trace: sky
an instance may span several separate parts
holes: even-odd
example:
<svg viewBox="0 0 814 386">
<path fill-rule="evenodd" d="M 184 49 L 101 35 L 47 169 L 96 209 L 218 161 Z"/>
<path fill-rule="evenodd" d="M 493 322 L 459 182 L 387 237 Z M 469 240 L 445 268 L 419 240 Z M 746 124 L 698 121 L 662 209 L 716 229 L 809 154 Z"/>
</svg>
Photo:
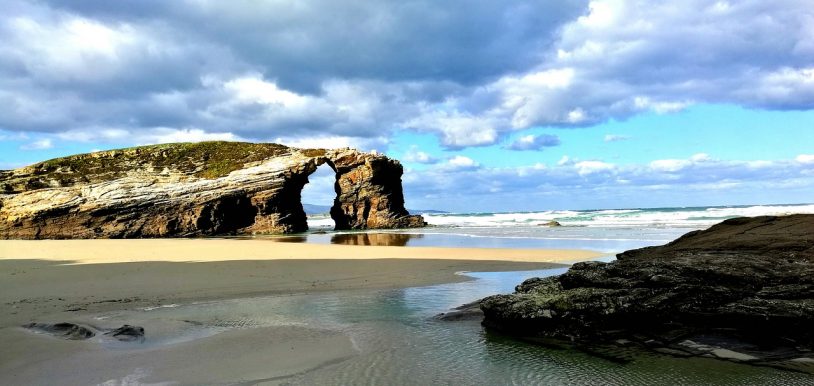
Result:
<svg viewBox="0 0 814 386">
<path fill-rule="evenodd" d="M 402 0 L 398 1 L 270 0 L 18 1 L 0 1 L 0 169 L 9 169 L 64 155 L 154 143 L 214 140 L 265 141 L 300 147 L 350 147 L 383 153 L 402 161 L 407 207 L 465 212 L 798 203 L 814 203 L 814 7 L 809 0 L 745 1 L 524 1 Z M 323 166 L 303 193 L 304 202 L 330 205 L 334 176 Z"/>
</svg>

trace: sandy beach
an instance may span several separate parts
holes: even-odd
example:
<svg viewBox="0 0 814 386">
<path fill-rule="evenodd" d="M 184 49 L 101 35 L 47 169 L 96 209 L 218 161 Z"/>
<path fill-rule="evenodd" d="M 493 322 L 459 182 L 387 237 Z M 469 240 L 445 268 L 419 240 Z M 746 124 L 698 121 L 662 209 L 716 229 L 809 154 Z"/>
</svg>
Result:
<svg viewBox="0 0 814 386">
<path fill-rule="evenodd" d="M 188 383 L 226 382 L 244 378 L 273 383 L 298 373 L 355 355 L 352 341 L 338 332 L 304 326 L 266 327 L 231 331 L 174 345 L 135 350 L 108 350 L 96 341 L 66 341 L 25 331 L 20 325 L 31 322 L 55 322 L 98 323 L 91 316 L 106 312 L 225 299 L 331 291 L 400 288 L 468 280 L 455 272 L 528 270 L 555 267 L 560 264 L 600 257 L 601 253 L 579 250 L 546 250 L 439 248 L 335 245 L 289 243 L 266 239 L 163 239 L 159 240 L 82 240 L 0 241 L 0 302 L 4 310 L 0 319 L 0 338 L 4 342 L 0 357 L 0 383 L 35 383 L 39 380 L 61 378 L 77 382 L 103 383 L 112 380 L 120 383 L 149 375 L 109 366 L 124 359 L 151 369 L 149 379 L 183 379 Z M 173 327 L 164 325 L 151 326 L 149 321 L 134 320 L 145 325 L 148 335 L 172 334 Z M 284 345 L 287 359 L 260 366 L 252 361 L 277 355 Z"/>
</svg>

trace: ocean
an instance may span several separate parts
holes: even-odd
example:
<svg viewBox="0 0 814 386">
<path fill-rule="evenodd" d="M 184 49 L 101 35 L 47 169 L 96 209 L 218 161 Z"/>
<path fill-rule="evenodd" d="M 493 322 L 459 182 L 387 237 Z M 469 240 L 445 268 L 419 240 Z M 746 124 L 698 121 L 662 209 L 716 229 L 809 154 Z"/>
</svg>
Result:
<svg viewBox="0 0 814 386">
<path fill-rule="evenodd" d="M 814 204 L 789 205 L 714 206 L 700 207 L 582 210 L 557 210 L 533 212 L 479 213 L 428 213 L 423 215 L 430 227 L 419 229 L 333 232 L 333 220 L 326 214 L 311 215 L 308 219 L 310 231 L 304 234 L 286 237 L 287 241 L 344 244 L 495 248 L 588 249 L 612 254 L 636 248 L 667 243 L 692 230 L 704 229 L 726 219 L 747 216 L 778 215 L 797 213 L 814 213 Z M 556 221 L 562 225 L 557 227 L 544 226 L 548 221 Z"/>
</svg>

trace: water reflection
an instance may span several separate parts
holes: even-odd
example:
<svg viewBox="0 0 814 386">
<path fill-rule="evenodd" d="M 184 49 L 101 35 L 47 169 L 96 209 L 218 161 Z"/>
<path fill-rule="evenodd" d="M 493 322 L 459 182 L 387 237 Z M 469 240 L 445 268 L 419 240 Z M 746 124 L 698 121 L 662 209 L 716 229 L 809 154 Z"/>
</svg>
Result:
<svg viewBox="0 0 814 386">
<path fill-rule="evenodd" d="M 701 358 L 680 359 L 637 350 L 621 353 L 632 360 L 625 363 L 611 361 L 565 346 L 558 349 L 529 343 L 484 331 L 478 320 L 451 322 L 438 321 L 431 316 L 490 294 L 511 292 L 514 285 L 529 277 L 561 274 L 565 268 L 547 270 L 515 272 L 477 272 L 468 274 L 478 280 L 423 287 L 377 291 L 363 290 L 225 300 L 146 310 L 121 311 L 105 317 L 106 323 L 117 325 L 135 321 L 152 332 L 148 339 L 159 345 L 176 344 L 186 340 L 199 339 L 222 331 L 270 326 L 303 326 L 340 331 L 350 337 L 358 351 L 357 355 L 334 364 L 298 374 L 290 383 L 297 384 L 344 385 L 377 383 L 386 384 L 460 384 L 633 385 L 688 384 L 743 385 L 760 384 L 783 386 L 813 384 L 809 375 Z"/>
<path fill-rule="evenodd" d="M 406 246 L 411 239 L 419 239 L 425 236 L 421 234 L 395 233 L 339 233 L 331 236 L 330 242 L 333 244 L 356 245 L 377 246 Z"/>
<path fill-rule="evenodd" d="M 277 242 L 294 243 L 304 243 L 308 241 L 308 237 L 306 236 L 280 236 L 276 237 L 271 237 L 267 239 L 269 240 Z"/>
</svg>

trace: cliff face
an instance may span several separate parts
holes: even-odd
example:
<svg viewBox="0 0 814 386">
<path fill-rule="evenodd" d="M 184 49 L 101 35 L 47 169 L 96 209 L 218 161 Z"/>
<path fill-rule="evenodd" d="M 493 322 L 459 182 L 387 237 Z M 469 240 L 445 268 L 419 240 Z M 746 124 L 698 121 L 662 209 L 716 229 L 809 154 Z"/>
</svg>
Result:
<svg viewBox="0 0 814 386">
<path fill-rule="evenodd" d="M 336 197 L 331 213 L 338 229 L 368 229 L 425 226 L 422 217 L 409 215 L 404 206 L 401 184 L 402 167 L 399 163 L 384 156 L 347 149 L 334 150 L 289 148 L 281 145 L 226 142 L 205 142 L 149 146 L 79 155 L 47 161 L 12 171 L 0 172 L 0 238 L 104 238 L 183 237 L 214 235 L 302 232 L 307 229 L 306 216 L 300 201 L 301 190 L 317 167 L 326 163 L 337 172 Z"/>
<path fill-rule="evenodd" d="M 664 246 L 628 251 L 618 255 L 618 260 L 610 263 L 589 262 L 576 264 L 565 274 L 555 277 L 529 279 L 517 287 L 515 294 L 491 296 L 481 301 L 485 325 L 504 332 L 524 336 L 561 338 L 575 342 L 635 342 L 666 353 L 685 356 L 697 355 L 760 363 L 810 356 L 814 345 L 814 333 L 810 328 L 814 323 L 814 215 L 792 215 L 779 217 L 738 218 L 725 221 L 704 231 L 691 232 Z M 799 368 L 802 362 L 786 362 L 783 366 L 814 373 L 814 366 Z"/>
</svg>

